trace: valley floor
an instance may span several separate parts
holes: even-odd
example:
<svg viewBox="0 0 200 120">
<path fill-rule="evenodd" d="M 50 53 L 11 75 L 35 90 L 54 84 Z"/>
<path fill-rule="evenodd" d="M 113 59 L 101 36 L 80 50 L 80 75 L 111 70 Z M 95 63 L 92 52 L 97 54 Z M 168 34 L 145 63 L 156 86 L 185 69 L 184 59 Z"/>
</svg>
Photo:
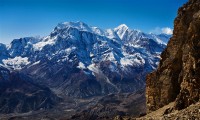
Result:
<svg viewBox="0 0 200 120">
<path fill-rule="evenodd" d="M 51 109 L 43 109 L 26 113 L 16 113 L 4 114 L 0 114 L 0 120 L 109 120 L 107 119 L 112 120 L 115 116 L 120 115 L 134 116 L 138 116 L 140 114 L 145 113 L 146 106 L 145 105 L 145 101 L 144 90 L 142 90 L 135 93 L 112 94 L 105 96 L 101 96 L 85 99 L 74 99 L 67 97 L 63 97 L 64 101 L 61 102 L 53 108 Z"/>
</svg>

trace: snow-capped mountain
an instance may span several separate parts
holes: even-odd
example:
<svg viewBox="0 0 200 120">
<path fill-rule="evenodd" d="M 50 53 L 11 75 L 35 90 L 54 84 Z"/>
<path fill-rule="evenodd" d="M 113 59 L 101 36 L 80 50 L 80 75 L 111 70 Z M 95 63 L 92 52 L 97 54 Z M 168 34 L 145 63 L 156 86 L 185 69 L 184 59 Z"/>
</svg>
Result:
<svg viewBox="0 0 200 120">
<path fill-rule="evenodd" d="M 13 40 L 9 46 L 0 45 L 0 50 L 4 51 L 0 53 L 0 64 L 8 68 L 20 71 L 32 78 L 39 83 L 47 85 L 55 91 L 59 93 L 62 92 L 68 96 L 79 97 L 87 97 L 112 93 L 128 92 L 132 92 L 144 87 L 144 79 L 147 74 L 156 68 L 160 59 L 160 54 L 166 46 L 166 43 L 171 36 L 163 35 L 147 34 L 137 30 L 133 30 L 129 28 L 124 24 L 112 29 L 103 30 L 99 28 L 90 26 L 82 22 L 64 22 L 57 25 L 50 35 L 43 38 L 36 38 L 30 37 Z"/>
</svg>

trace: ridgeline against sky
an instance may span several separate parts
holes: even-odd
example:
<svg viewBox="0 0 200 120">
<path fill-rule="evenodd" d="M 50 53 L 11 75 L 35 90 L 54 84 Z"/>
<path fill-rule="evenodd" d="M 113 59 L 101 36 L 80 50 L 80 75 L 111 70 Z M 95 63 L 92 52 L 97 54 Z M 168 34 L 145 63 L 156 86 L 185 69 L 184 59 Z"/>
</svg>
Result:
<svg viewBox="0 0 200 120">
<path fill-rule="evenodd" d="M 0 0 L 0 17 L 1 15 L 0 24 L 0 43 L 9 43 L 12 39 L 17 38 L 28 36 L 38 36 L 36 35 L 44 36 L 48 34 L 53 28 L 57 24 L 61 22 L 70 21 L 82 21 L 91 25 L 96 26 L 102 28 L 113 28 L 123 23 L 128 25 L 131 28 L 138 29 L 145 32 L 151 32 L 158 33 L 162 32 L 170 34 L 173 27 L 173 21 L 177 13 L 177 9 L 184 3 L 188 0 Z"/>
</svg>

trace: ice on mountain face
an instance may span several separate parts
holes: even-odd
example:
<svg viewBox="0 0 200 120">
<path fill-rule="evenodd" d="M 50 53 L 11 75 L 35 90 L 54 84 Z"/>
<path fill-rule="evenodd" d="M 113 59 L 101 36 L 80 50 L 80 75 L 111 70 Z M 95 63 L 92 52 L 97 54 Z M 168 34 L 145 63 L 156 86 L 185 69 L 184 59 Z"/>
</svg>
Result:
<svg viewBox="0 0 200 120">
<path fill-rule="evenodd" d="M 18 70 L 29 64 L 30 64 L 30 60 L 29 62 L 27 57 L 22 58 L 21 56 L 18 56 L 14 58 L 3 59 L 2 61 L 5 66 L 12 68 L 15 70 Z"/>
<path fill-rule="evenodd" d="M 92 52 L 90 52 L 90 56 L 91 58 L 95 56 Z"/>
<path fill-rule="evenodd" d="M 137 53 L 131 55 L 127 53 L 122 53 L 126 56 L 120 59 L 120 61 L 121 65 L 124 66 L 141 66 L 145 64 L 145 61 L 141 54 Z"/>
<path fill-rule="evenodd" d="M 125 37 L 126 32 L 129 28 L 124 24 L 121 25 L 114 29 L 114 31 L 118 34 L 120 39 L 123 39 L 124 35 Z"/>
<path fill-rule="evenodd" d="M 115 31 L 111 29 L 107 29 L 105 32 L 106 37 L 108 37 L 108 38 L 113 40 L 117 42 L 118 42 L 120 41 L 116 41 L 120 39 L 116 32 Z"/>
<path fill-rule="evenodd" d="M 102 55 L 102 61 L 115 61 L 116 60 L 113 52 L 112 52 Z"/>
<path fill-rule="evenodd" d="M 40 63 L 40 61 L 38 61 L 34 63 L 31 65 L 35 65 Z"/>
<path fill-rule="evenodd" d="M 121 64 L 125 66 L 129 65 L 133 65 L 133 62 L 131 60 L 124 58 L 123 57 L 120 61 Z"/>
<path fill-rule="evenodd" d="M 105 35 L 105 32 L 99 28 L 97 27 L 92 27 L 92 30 L 95 34 L 103 36 Z"/>
<path fill-rule="evenodd" d="M 92 74 L 95 76 L 94 72 L 95 73 L 99 73 L 99 70 L 94 63 L 92 64 L 91 64 L 88 66 L 87 67 L 91 72 L 92 70 Z"/>
<path fill-rule="evenodd" d="M 47 37 L 43 40 L 35 44 L 33 44 L 33 47 L 35 51 L 39 50 L 39 51 L 43 49 L 43 47 L 47 45 L 51 45 L 55 44 L 55 39 L 58 37 L 56 36 L 52 38 L 50 38 L 49 36 Z"/>
<path fill-rule="evenodd" d="M 62 29 L 71 27 L 74 28 L 75 28 L 81 31 L 87 31 L 91 32 L 91 28 L 86 24 L 82 22 L 65 22 L 63 23 L 59 23 L 57 26 L 58 29 Z"/>
<path fill-rule="evenodd" d="M 65 50 L 65 51 L 68 55 L 72 52 L 76 50 L 76 47 L 72 47 L 74 46 L 70 47 L 66 49 Z"/>
<path fill-rule="evenodd" d="M 26 38 L 15 39 L 10 43 L 11 44 L 7 46 L 6 51 L 9 55 L 9 56 L 13 58 L 13 57 L 20 56 L 27 56 L 32 52 L 33 48 L 33 44 L 39 43 L 38 42 L 42 39 L 38 38 L 30 37 L 24 37 Z"/>
<path fill-rule="evenodd" d="M 40 61 L 36 61 L 38 62 L 35 62 L 29 65 L 28 68 L 29 68 L 40 63 Z"/>
<path fill-rule="evenodd" d="M 111 39 L 115 38 L 117 36 L 114 35 L 114 31 L 111 29 L 107 29 L 106 32 L 106 36 Z"/>
<path fill-rule="evenodd" d="M 126 31 L 128 28 L 128 26 L 124 24 L 122 24 L 120 25 L 114 29 L 114 31 L 118 31 L 121 30 Z"/>
<path fill-rule="evenodd" d="M 26 46 L 28 44 L 34 44 L 40 41 L 41 39 L 40 38 L 30 37 L 23 37 L 25 38 L 15 39 L 14 39 L 8 47 L 9 48 L 13 47 L 11 46 L 13 45 L 17 45 L 15 44 L 19 45 L 19 44 L 23 46 Z"/>
<path fill-rule="evenodd" d="M 56 28 L 56 29 L 60 29 L 73 28 L 78 29 L 80 31 L 84 31 L 97 34 L 98 35 L 104 36 L 104 31 L 97 27 L 88 26 L 88 25 L 83 22 L 79 22 L 81 21 L 77 22 L 69 22 L 59 23 Z"/>
<path fill-rule="evenodd" d="M 79 62 L 79 66 L 78 64 L 77 68 L 82 69 L 86 69 L 85 65 L 81 62 Z"/>
</svg>

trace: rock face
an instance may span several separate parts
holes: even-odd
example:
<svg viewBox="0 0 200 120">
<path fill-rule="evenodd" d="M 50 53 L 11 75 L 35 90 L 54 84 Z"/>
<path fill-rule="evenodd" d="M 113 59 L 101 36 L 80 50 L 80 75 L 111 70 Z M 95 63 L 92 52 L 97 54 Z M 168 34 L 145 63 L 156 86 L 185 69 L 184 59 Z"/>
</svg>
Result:
<svg viewBox="0 0 200 120">
<path fill-rule="evenodd" d="M 179 9 L 177 18 L 175 19 L 173 36 L 168 43 L 167 47 L 161 55 L 161 60 L 158 69 L 154 72 L 148 75 L 146 83 L 147 85 L 146 89 L 147 107 L 147 112 L 153 111 L 175 100 L 174 108 L 179 110 L 185 108 L 190 105 L 199 101 L 200 97 L 200 28 L 200 0 L 189 0 L 189 2 Z"/>
</svg>

